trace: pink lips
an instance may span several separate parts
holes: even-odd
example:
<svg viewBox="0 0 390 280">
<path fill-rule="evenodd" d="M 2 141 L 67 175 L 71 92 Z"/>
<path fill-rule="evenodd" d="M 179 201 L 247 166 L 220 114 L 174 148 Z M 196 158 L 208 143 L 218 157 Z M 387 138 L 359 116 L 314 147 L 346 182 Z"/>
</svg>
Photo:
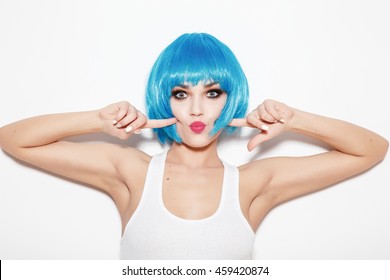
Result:
<svg viewBox="0 0 390 280">
<path fill-rule="evenodd" d="M 198 121 L 191 123 L 190 126 L 191 130 L 195 133 L 199 134 L 204 130 L 206 126 L 207 125 L 202 122 Z"/>
</svg>

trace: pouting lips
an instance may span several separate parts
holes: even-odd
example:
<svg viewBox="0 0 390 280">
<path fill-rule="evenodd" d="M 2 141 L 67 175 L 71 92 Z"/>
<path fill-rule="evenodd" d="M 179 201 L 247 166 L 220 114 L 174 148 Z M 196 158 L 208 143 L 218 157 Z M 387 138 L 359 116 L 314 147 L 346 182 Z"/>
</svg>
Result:
<svg viewBox="0 0 390 280">
<path fill-rule="evenodd" d="M 204 130 L 206 126 L 207 125 L 202 122 L 198 121 L 191 123 L 190 126 L 191 130 L 196 133 L 199 134 Z"/>
</svg>

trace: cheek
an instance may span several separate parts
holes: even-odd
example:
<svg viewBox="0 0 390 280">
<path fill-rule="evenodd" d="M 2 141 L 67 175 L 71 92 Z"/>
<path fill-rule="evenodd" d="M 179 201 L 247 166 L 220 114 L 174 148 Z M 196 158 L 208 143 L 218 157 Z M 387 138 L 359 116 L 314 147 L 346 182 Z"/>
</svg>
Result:
<svg viewBox="0 0 390 280">
<path fill-rule="evenodd" d="M 180 136 L 181 133 L 183 128 L 183 124 L 184 124 L 186 119 L 185 117 L 185 113 L 183 109 L 183 106 L 180 106 L 180 104 L 175 104 L 173 101 L 171 104 L 171 109 L 173 116 L 177 119 L 176 128 Z"/>
<path fill-rule="evenodd" d="M 171 106 L 172 113 L 175 118 L 178 119 L 179 123 L 182 120 L 183 116 L 183 110 L 180 110 L 177 106 L 173 105 L 175 106 Z"/>
<path fill-rule="evenodd" d="M 216 104 L 212 104 L 208 110 L 210 113 L 210 117 L 214 119 L 218 119 L 219 118 L 226 103 L 226 101 L 222 102 L 220 102 Z"/>
<path fill-rule="evenodd" d="M 178 112 L 179 114 L 180 110 L 178 110 L 178 107 L 176 103 L 171 100 L 170 103 L 171 110 L 173 115 L 174 115 L 174 117 L 178 118 Z"/>
</svg>

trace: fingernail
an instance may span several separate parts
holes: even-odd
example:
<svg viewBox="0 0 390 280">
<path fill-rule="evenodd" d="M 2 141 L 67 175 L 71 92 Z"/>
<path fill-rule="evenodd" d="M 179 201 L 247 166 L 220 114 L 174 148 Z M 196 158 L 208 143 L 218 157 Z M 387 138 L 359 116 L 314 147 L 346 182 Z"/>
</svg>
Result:
<svg viewBox="0 0 390 280">
<path fill-rule="evenodd" d="M 127 126 L 125 129 L 126 133 L 127 133 L 131 132 L 133 128 L 131 126 Z"/>
<path fill-rule="evenodd" d="M 118 121 L 114 120 L 112 121 L 113 125 L 117 124 L 117 122 Z"/>
<path fill-rule="evenodd" d="M 285 121 L 283 118 L 279 120 L 281 123 L 284 123 Z"/>
<path fill-rule="evenodd" d="M 141 134 L 142 130 L 140 129 L 138 129 L 133 132 L 136 134 Z"/>
<path fill-rule="evenodd" d="M 269 127 L 265 125 L 261 125 L 261 130 L 263 130 L 267 131 L 269 128 Z"/>
</svg>

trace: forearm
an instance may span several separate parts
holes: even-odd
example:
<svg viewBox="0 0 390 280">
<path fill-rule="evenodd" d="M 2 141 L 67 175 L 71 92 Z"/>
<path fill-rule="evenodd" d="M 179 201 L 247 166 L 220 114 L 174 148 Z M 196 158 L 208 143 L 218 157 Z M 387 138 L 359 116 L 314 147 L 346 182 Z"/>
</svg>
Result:
<svg viewBox="0 0 390 280">
<path fill-rule="evenodd" d="M 0 128 L 0 147 L 8 152 L 12 153 L 15 149 L 36 147 L 46 145 L 57 141 L 66 137 L 83 134 L 102 131 L 102 126 L 97 111 L 86 111 L 88 112 L 65 113 L 39 116 L 26 119 L 10 124 Z"/>
<path fill-rule="evenodd" d="M 320 140 L 332 147 L 332 148 L 341 152 L 355 156 L 371 158 L 374 161 L 379 161 L 383 159 L 388 147 L 388 141 L 379 135 L 369 130 L 347 122 L 335 119 L 325 117 L 305 112 L 298 110 L 294 110 L 294 115 L 288 125 L 290 131 L 301 133 Z"/>
</svg>

